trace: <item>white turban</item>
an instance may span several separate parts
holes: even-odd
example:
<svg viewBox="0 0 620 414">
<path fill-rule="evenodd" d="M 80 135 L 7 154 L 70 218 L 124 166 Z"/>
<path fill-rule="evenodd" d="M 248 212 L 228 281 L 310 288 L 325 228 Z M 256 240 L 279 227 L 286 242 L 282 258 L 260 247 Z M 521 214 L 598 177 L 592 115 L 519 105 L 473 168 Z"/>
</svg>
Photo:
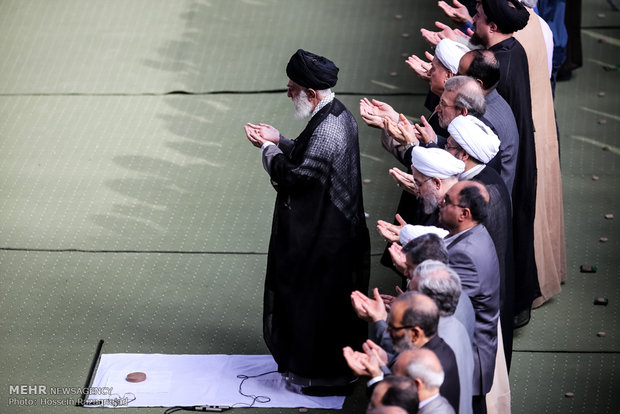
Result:
<svg viewBox="0 0 620 414">
<path fill-rule="evenodd" d="M 427 226 L 406 224 L 401 230 L 400 233 L 400 244 L 403 246 L 412 240 L 422 235 L 431 233 L 436 234 L 443 239 L 449 233 L 447 230 L 433 226 Z"/>
<path fill-rule="evenodd" d="M 486 165 L 499 151 L 500 141 L 495 133 L 486 125 L 476 117 L 469 115 L 465 116 L 459 115 L 448 125 L 448 130 L 453 139 L 460 145 L 467 154 Z"/>
<path fill-rule="evenodd" d="M 460 174 L 464 171 L 465 165 L 462 161 L 457 159 L 448 152 L 439 148 L 425 148 L 417 146 L 412 149 L 411 155 L 413 167 L 422 174 L 428 177 L 436 177 L 440 179 L 445 179 Z"/>
<path fill-rule="evenodd" d="M 449 39 L 443 39 L 436 45 L 435 54 L 442 64 L 454 74 L 457 75 L 460 61 L 464 54 L 470 51 L 465 45 Z"/>
</svg>

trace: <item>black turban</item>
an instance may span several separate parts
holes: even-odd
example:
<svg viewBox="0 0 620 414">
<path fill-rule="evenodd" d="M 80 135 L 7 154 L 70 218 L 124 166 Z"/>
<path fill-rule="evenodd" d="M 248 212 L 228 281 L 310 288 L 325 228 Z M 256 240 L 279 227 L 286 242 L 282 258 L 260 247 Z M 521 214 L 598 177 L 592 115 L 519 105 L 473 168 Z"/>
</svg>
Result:
<svg viewBox="0 0 620 414">
<path fill-rule="evenodd" d="M 498 29 L 501 33 L 508 34 L 515 32 L 524 28 L 529 20 L 529 13 L 525 7 L 517 0 L 482 0 L 483 9 L 487 17 L 488 22 L 492 22 L 496 24 Z M 509 5 L 510 2 L 514 7 L 514 8 Z"/>
<path fill-rule="evenodd" d="M 339 70 L 332 61 L 324 57 L 299 49 L 291 58 L 286 69 L 286 73 L 291 80 L 303 87 L 318 90 L 322 90 L 331 88 L 336 85 L 337 79 L 337 75 Z"/>
</svg>

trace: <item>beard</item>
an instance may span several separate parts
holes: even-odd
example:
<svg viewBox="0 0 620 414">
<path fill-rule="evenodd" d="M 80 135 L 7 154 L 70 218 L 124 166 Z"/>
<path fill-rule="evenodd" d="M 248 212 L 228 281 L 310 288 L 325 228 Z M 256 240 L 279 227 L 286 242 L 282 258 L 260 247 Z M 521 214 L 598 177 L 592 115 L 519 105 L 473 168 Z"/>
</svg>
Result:
<svg viewBox="0 0 620 414">
<path fill-rule="evenodd" d="M 450 120 L 450 122 L 446 122 L 444 121 L 448 120 L 441 115 L 438 115 L 438 122 L 440 127 L 446 129 L 447 129 L 452 120 Z"/>
<path fill-rule="evenodd" d="M 470 39 L 470 43 L 473 45 L 481 45 L 486 47 L 485 44 L 484 40 L 475 32 L 474 32 Z"/>
<path fill-rule="evenodd" d="M 439 205 L 438 200 L 439 199 L 437 190 L 431 187 L 428 190 L 426 195 L 422 197 L 423 201 L 423 209 L 425 214 L 432 214 L 437 209 Z"/>
<path fill-rule="evenodd" d="M 392 339 L 394 351 L 398 354 L 407 350 L 411 350 L 416 348 L 412 342 L 411 343 L 411 338 L 409 334 L 405 334 L 398 338 L 396 340 Z"/>
<path fill-rule="evenodd" d="M 298 120 L 309 118 L 311 114 L 313 109 L 312 104 L 308 101 L 306 92 L 302 89 L 297 96 L 292 98 L 294 106 L 295 112 L 295 118 Z"/>
</svg>

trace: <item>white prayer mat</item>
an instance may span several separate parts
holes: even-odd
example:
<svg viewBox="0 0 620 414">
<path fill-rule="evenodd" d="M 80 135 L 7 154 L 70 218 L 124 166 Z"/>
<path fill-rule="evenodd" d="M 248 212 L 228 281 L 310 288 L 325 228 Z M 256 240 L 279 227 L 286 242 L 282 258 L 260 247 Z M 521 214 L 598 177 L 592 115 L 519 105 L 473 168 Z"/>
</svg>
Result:
<svg viewBox="0 0 620 414">
<path fill-rule="evenodd" d="M 255 376 L 277 370 L 277 365 L 271 355 L 177 355 L 155 354 L 102 354 L 85 406 L 90 407 L 155 407 L 222 405 L 237 408 L 247 407 L 254 402 L 254 407 L 278 407 L 295 408 L 300 407 L 324 409 L 341 409 L 345 400 L 344 396 L 324 397 L 312 397 L 286 390 L 284 381 L 279 373 L 274 372 L 254 378 Z M 133 372 L 142 372 L 146 374 L 146 380 L 138 383 L 127 382 L 126 375 Z M 239 389 L 242 379 L 237 376 L 248 376 Z"/>
</svg>

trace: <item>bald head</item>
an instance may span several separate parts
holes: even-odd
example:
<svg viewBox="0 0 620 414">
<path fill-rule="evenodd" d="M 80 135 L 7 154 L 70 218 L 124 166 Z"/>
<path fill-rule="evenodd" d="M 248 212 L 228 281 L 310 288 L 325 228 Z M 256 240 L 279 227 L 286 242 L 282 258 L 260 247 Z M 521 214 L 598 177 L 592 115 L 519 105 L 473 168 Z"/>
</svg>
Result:
<svg viewBox="0 0 620 414">
<path fill-rule="evenodd" d="M 414 349 L 408 350 L 402 352 L 397 356 L 396 360 L 393 365 L 392 370 L 394 375 L 403 376 L 408 376 L 407 366 L 408 366 L 415 354 L 419 349 Z"/>
<path fill-rule="evenodd" d="M 440 361 L 434 352 L 428 349 L 418 349 L 410 351 L 409 363 L 407 365 L 407 376 L 413 379 L 417 379 L 421 381 L 425 389 L 439 392 L 438 391 L 444 380 L 444 372 Z"/>
<path fill-rule="evenodd" d="M 394 300 L 392 307 L 392 311 L 398 315 L 402 326 L 406 326 L 419 327 L 428 339 L 436 335 L 439 318 L 439 313 L 438 308 L 434 301 L 426 295 L 416 292 L 406 292 Z"/>
<path fill-rule="evenodd" d="M 408 377 L 416 382 L 419 401 L 423 401 L 439 393 L 444 380 L 445 376 L 440 360 L 434 352 L 428 349 L 422 348 L 402 352 L 397 358 L 393 366 L 392 370 L 395 375 Z"/>
<path fill-rule="evenodd" d="M 486 218 L 487 214 L 489 199 L 489 194 L 487 188 L 482 183 L 475 181 L 461 181 L 455 185 L 455 192 L 458 193 L 459 201 L 459 205 L 470 210 L 472 218 L 475 222 L 480 223 Z"/>
<path fill-rule="evenodd" d="M 397 406 L 406 410 L 406 412 L 417 412 L 419 402 L 416 382 L 410 378 L 401 376 L 387 376 L 376 385 L 371 396 L 367 413 L 374 413 L 377 408 L 384 406 Z"/>
<path fill-rule="evenodd" d="M 497 85 L 500 79 L 500 65 L 492 51 L 485 49 L 477 49 L 466 53 L 461 59 L 458 71 L 459 75 L 469 76 L 479 81 L 485 93 L 491 92 Z"/>
<path fill-rule="evenodd" d="M 484 185 L 478 182 L 470 181 L 460 181 L 451 187 L 440 204 L 439 220 L 443 227 L 452 235 L 454 235 L 473 227 L 478 224 L 483 223 L 487 216 L 489 197 L 488 191 Z"/>
</svg>

